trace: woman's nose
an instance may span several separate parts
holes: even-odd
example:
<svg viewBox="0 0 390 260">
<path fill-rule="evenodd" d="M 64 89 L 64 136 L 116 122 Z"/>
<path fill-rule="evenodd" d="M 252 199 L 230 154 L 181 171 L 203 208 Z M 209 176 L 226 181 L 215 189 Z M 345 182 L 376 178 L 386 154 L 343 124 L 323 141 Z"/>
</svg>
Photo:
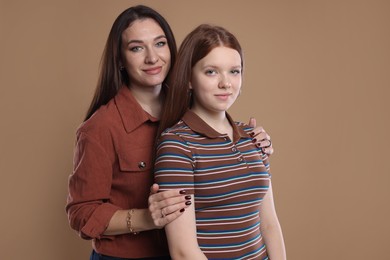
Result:
<svg viewBox="0 0 390 260">
<path fill-rule="evenodd" d="M 153 50 L 149 50 L 148 49 L 147 54 L 145 58 L 145 63 L 150 64 L 154 64 L 158 61 L 158 57 L 157 53 Z"/>
</svg>

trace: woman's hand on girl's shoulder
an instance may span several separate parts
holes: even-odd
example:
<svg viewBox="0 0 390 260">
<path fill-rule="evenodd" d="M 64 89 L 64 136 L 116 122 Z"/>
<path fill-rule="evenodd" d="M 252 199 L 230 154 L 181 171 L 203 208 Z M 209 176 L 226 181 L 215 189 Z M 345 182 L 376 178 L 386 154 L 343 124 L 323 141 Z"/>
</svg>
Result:
<svg viewBox="0 0 390 260">
<path fill-rule="evenodd" d="M 249 126 L 250 126 L 254 128 L 250 134 L 252 138 L 252 140 L 256 145 L 257 147 L 261 148 L 263 152 L 269 156 L 274 152 L 270 136 L 267 134 L 263 127 L 259 126 L 256 126 L 256 119 L 252 117 L 251 117 L 249 121 Z"/>
</svg>

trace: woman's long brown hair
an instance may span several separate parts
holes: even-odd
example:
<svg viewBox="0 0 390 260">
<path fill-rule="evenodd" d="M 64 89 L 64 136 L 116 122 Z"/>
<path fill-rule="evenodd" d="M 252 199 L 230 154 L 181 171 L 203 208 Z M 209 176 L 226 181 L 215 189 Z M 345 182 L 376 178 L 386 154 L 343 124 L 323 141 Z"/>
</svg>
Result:
<svg viewBox="0 0 390 260">
<path fill-rule="evenodd" d="M 174 64 L 176 57 L 177 50 L 174 36 L 170 27 L 166 20 L 156 11 L 149 7 L 141 5 L 138 5 L 127 9 L 119 15 L 113 24 L 106 43 L 101 62 L 99 77 L 94 96 L 86 115 L 84 121 L 88 120 L 93 114 L 97 110 L 103 105 L 107 104 L 118 92 L 122 86 L 129 86 L 131 80 L 125 71 L 120 71 L 120 65 L 123 58 L 121 53 L 122 39 L 122 33 L 136 20 L 140 20 L 150 18 L 157 22 L 165 33 L 170 51 L 171 59 L 171 64 Z M 168 71 L 168 74 L 162 85 L 162 89 L 163 93 L 166 92 L 166 81 L 170 74 Z"/>
</svg>

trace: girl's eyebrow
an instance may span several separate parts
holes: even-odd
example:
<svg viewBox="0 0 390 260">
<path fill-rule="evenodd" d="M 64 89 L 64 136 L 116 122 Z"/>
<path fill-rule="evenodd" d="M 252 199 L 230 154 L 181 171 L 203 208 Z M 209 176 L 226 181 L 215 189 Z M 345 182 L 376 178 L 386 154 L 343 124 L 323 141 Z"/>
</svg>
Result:
<svg viewBox="0 0 390 260">
<path fill-rule="evenodd" d="M 143 43 L 143 41 L 141 40 L 130 40 L 127 42 L 127 46 L 128 45 L 132 43 Z M 156 37 L 152 40 L 154 41 L 159 40 L 164 38 L 165 40 L 166 38 L 166 36 L 164 35 L 160 35 Z"/>
<path fill-rule="evenodd" d="M 206 64 L 202 67 L 205 68 L 218 68 L 218 66 L 209 64 Z M 234 69 L 240 68 L 241 70 L 242 66 L 240 65 L 235 65 L 230 68 L 236 68 Z"/>
</svg>

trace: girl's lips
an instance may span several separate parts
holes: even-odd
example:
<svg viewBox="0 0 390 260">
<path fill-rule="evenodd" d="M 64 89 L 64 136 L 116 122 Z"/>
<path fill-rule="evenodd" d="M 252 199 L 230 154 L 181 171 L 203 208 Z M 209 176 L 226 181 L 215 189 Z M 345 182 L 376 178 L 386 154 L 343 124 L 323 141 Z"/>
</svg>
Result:
<svg viewBox="0 0 390 260">
<path fill-rule="evenodd" d="M 155 67 L 142 70 L 147 74 L 152 75 L 160 74 L 159 73 L 161 72 L 162 68 L 160 65 L 159 67 Z"/>
<path fill-rule="evenodd" d="M 231 94 L 232 93 L 227 93 L 225 94 L 216 94 L 215 96 L 219 99 L 224 100 L 224 101 L 228 99 Z"/>
</svg>

